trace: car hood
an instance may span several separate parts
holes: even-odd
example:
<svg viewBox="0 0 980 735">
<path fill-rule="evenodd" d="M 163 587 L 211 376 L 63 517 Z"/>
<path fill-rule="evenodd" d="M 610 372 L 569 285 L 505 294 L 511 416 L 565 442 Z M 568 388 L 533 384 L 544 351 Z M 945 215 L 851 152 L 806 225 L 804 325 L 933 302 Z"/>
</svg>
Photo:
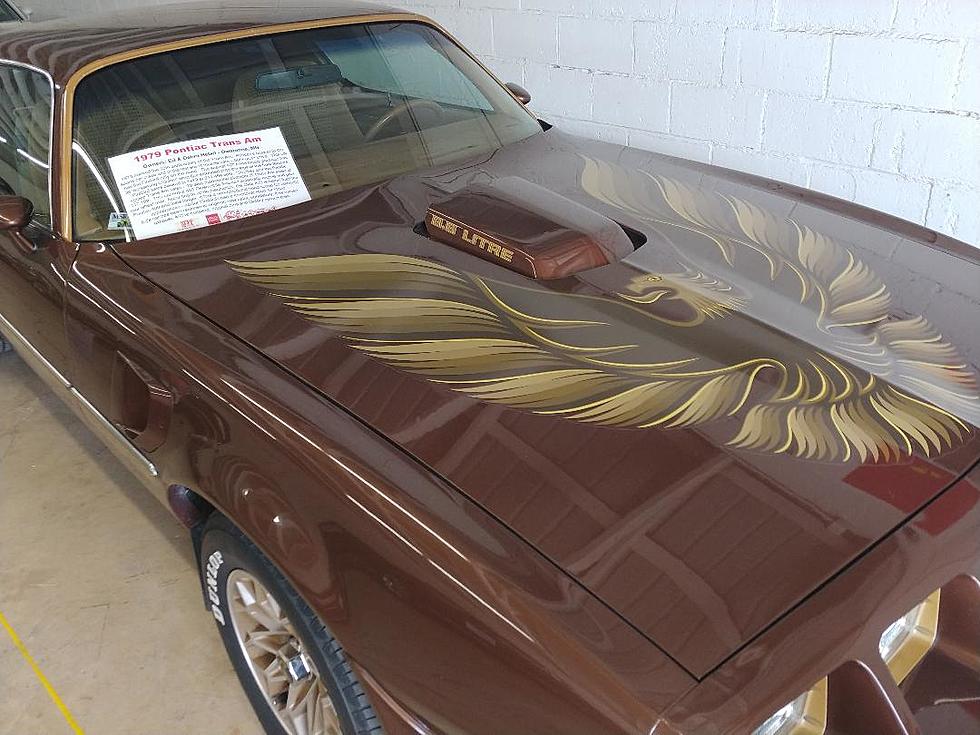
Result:
<svg viewBox="0 0 980 735">
<path fill-rule="evenodd" d="M 551 130 L 465 165 L 403 177 L 260 217 L 115 247 L 132 267 L 359 417 L 441 474 L 546 555 L 691 672 L 702 677 L 938 494 L 978 457 L 977 304 L 980 299 L 980 265 L 972 248 L 874 212 L 772 182 L 650 153 L 586 141 Z"/>
</svg>

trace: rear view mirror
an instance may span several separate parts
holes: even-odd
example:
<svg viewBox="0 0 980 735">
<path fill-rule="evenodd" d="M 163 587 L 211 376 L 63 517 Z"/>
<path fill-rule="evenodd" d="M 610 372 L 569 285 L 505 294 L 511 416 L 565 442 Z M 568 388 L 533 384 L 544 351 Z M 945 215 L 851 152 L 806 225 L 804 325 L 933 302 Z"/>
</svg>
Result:
<svg viewBox="0 0 980 735">
<path fill-rule="evenodd" d="M 255 87 L 257 91 L 279 91 L 296 90 L 336 83 L 344 79 L 339 67 L 333 64 L 318 64 L 309 66 L 259 74 L 256 78 Z"/>
<path fill-rule="evenodd" d="M 19 230 L 26 226 L 30 221 L 33 211 L 33 205 L 29 200 L 19 196 L 11 195 L 0 196 L 0 231 Z"/>
<path fill-rule="evenodd" d="M 513 82 L 509 82 L 505 85 L 511 92 L 522 104 L 527 105 L 531 100 L 531 96 L 529 92 L 519 84 Z"/>
</svg>

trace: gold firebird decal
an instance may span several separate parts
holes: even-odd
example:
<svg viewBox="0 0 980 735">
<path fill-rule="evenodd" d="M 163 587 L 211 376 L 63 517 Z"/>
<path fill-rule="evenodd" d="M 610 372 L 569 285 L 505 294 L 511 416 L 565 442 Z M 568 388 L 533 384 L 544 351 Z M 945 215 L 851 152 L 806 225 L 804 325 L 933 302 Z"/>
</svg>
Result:
<svg viewBox="0 0 980 735">
<path fill-rule="evenodd" d="M 736 198 L 692 189 L 677 181 L 587 159 L 581 182 L 591 196 L 661 227 L 679 228 L 703 238 L 733 272 L 738 258 L 760 259 L 767 279 L 792 293 L 808 320 L 817 346 L 790 338 L 766 351 L 755 350 L 752 339 L 734 339 L 731 344 L 748 352 L 725 362 L 689 347 L 700 329 L 714 329 L 708 339 L 724 339 L 729 318 L 752 298 L 718 274 L 707 275 L 691 266 L 670 273 L 641 275 L 624 284 L 617 298 L 558 292 L 497 281 L 418 258 L 383 254 L 363 254 L 229 264 L 246 280 L 274 294 L 301 317 L 339 331 L 352 347 L 378 360 L 485 401 L 580 422 L 617 427 L 693 427 L 717 423 L 732 446 L 823 460 L 891 459 L 920 450 L 928 456 L 955 445 L 980 421 L 980 397 L 976 377 L 950 344 L 923 318 L 896 319 L 889 316 L 890 296 L 884 284 L 863 262 L 830 238 Z"/>
</svg>

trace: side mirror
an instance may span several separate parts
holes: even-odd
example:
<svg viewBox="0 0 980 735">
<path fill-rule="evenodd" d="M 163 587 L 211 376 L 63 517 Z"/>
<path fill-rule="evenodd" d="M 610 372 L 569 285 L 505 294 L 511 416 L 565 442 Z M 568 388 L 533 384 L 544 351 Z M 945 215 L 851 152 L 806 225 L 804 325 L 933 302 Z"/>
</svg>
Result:
<svg viewBox="0 0 980 735">
<path fill-rule="evenodd" d="M 513 82 L 509 82 L 505 85 L 509 90 L 522 104 L 527 105 L 531 100 L 531 96 L 529 92 L 520 85 Z"/>
<path fill-rule="evenodd" d="M 13 195 L 0 196 L 0 231 L 16 231 L 22 229 L 30 222 L 33 212 L 33 205 L 28 199 Z"/>
</svg>

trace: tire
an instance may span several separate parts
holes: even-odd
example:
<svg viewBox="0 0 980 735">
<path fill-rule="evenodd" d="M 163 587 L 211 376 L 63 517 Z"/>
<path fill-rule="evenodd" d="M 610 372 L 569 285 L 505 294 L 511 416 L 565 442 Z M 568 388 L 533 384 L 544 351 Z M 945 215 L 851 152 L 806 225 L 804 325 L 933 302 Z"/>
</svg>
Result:
<svg viewBox="0 0 980 735">
<path fill-rule="evenodd" d="M 214 513 L 205 524 L 200 537 L 200 571 L 205 597 L 234 668 L 260 722 L 268 735 L 296 735 L 307 732 L 311 735 L 382 735 L 383 729 L 342 648 L 325 626 L 260 550 L 230 522 L 218 513 Z M 294 694 L 301 700 L 315 688 L 317 679 L 323 685 L 316 693 L 328 700 L 336 717 L 331 717 L 328 705 L 321 714 L 321 730 L 306 719 L 306 731 L 292 723 L 291 714 L 301 717 L 306 707 L 298 707 L 290 713 L 287 700 Z M 241 640 L 252 626 L 269 647 L 279 650 L 277 655 L 258 650 L 257 669 L 275 661 L 275 682 L 262 686 Z M 249 614 L 244 605 L 245 600 L 265 600 L 264 605 L 252 605 L 249 609 L 259 614 L 259 618 Z M 273 598 L 271 602 L 262 596 L 263 591 Z M 260 618 L 273 624 L 256 624 Z"/>
</svg>

